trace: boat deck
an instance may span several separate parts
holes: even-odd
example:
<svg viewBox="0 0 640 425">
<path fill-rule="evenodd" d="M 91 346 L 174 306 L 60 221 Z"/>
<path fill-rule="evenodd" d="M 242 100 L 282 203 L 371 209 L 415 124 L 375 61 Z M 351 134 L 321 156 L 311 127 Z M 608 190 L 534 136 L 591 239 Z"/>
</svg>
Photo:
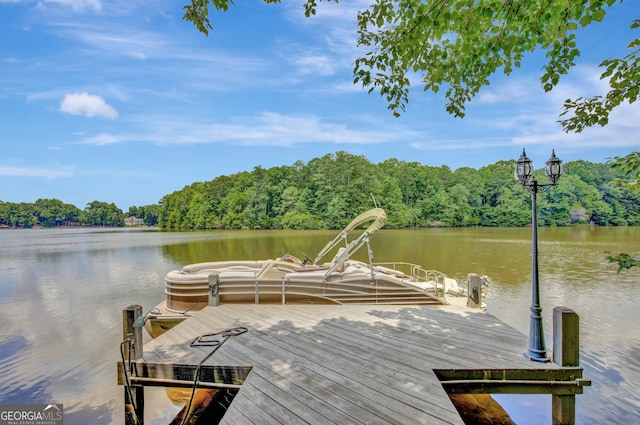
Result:
<svg viewBox="0 0 640 425">
<path fill-rule="evenodd" d="M 449 306 L 337 305 L 265 305 L 246 304 L 208 307 L 144 346 L 143 364 L 197 365 L 206 358 L 204 365 L 215 368 L 215 376 L 207 379 L 228 384 L 242 384 L 221 423 L 226 424 L 305 423 L 316 424 L 337 423 L 396 424 L 413 423 L 436 424 L 464 424 L 442 385 L 443 375 L 456 380 L 456 371 L 477 371 L 486 381 L 488 369 L 504 377 L 515 370 L 530 373 L 540 370 L 539 376 L 548 376 L 549 371 L 563 369 L 554 364 L 532 362 L 523 357 L 528 342 L 525 336 L 496 318 L 481 311 Z M 222 345 L 192 347 L 191 342 L 199 336 L 228 330 L 244 326 L 247 332 L 227 338 Z M 582 377 L 580 369 L 571 376 Z M 578 386 L 569 393 L 582 392 Z M 207 339 L 225 339 L 218 335 Z"/>
</svg>

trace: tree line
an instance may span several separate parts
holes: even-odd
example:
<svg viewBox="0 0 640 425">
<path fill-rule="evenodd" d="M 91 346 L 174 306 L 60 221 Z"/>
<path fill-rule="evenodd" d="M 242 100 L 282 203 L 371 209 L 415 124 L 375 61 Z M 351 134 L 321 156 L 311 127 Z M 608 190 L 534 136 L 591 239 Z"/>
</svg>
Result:
<svg viewBox="0 0 640 425">
<path fill-rule="evenodd" d="M 523 226 L 531 223 L 530 195 L 514 180 L 515 160 L 503 161 L 477 169 L 463 167 L 453 171 L 447 166 L 437 167 L 391 159 L 373 165 L 367 158 L 341 151 L 305 162 L 299 161 L 292 165 L 265 169 L 259 166 L 249 171 L 218 177 L 210 181 L 195 183 L 163 197 L 159 203 L 158 225 L 165 228 L 200 229 L 299 229 L 342 228 L 357 214 L 376 205 L 386 210 L 389 219 L 387 226 L 393 228 L 451 226 Z M 538 223 L 543 226 L 589 223 L 600 226 L 640 225 L 640 195 L 617 182 L 622 174 L 606 164 L 597 164 L 583 161 L 565 163 L 565 172 L 556 187 L 538 195 Z M 537 170 L 538 181 L 547 181 L 543 170 Z"/>
<path fill-rule="evenodd" d="M 64 203 L 57 199 L 39 199 L 34 203 L 22 203 L 0 202 L 0 225 L 15 228 L 74 226 L 100 226 L 117 227 L 124 226 L 124 218 L 128 216 L 134 216 L 145 219 L 145 224 L 152 225 L 157 224 L 157 205 L 145 207 L 132 207 L 126 215 L 115 204 L 98 201 L 90 202 L 83 211 L 72 204 Z"/>
<path fill-rule="evenodd" d="M 446 165 L 438 167 L 391 159 L 373 165 L 366 157 L 340 151 L 310 161 L 266 169 L 258 166 L 252 170 L 218 177 L 210 181 L 194 183 L 163 197 L 158 204 L 130 208 L 126 214 L 115 205 L 97 201 L 90 202 L 84 210 L 56 199 L 40 199 L 33 203 L 0 202 L 0 225 L 12 227 L 50 227 L 68 225 L 107 226 L 124 226 L 124 217 L 133 216 L 143 219 L 146 225 L 175 229 L 334 229 L 343 228 L 357 214 L 375 206 L 386 209 L 389 228 L 475 226 L 494 226 L 515 227 L 528 225 L 531 221 L 531 198 L 514 179 L 515 160 L 503 161 L 477 169 L 465 167 L 453 171 Z M 624 173 L 608 165 L 579 161 L 565 163 L 565 172 L 556 187 L 538 195 L 538 223 L 542 226 L 562 226 L 585 223 L 601 226 L 640 225 L 640 194 L 619 183 Z M 543 170 L 537 170 L 537 180 L 546 181 Z"/>
</svg>

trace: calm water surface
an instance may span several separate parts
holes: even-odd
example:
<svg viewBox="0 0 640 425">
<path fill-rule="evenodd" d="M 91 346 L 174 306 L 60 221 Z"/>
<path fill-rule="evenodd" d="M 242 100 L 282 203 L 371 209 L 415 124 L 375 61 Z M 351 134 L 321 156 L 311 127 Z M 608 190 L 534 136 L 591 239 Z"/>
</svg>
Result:
<svg viewBox="0 0 640 425">
<path fill-rule="evenodd" d="M 194 262 L 230 259 L 274 258 L 285 253 L 314 256 L 336 231 L 289 232 L 263 231 L 162 232 L 153 230 L 45 229 L 41 230 L 0 230 L 0 403 L 64 403 L 66 424 L 122 424 L 122 388 L 116 385 L 115 365 L 119 358 L 122 308 L 130 304 L 141 304 L 146 311 L 163 299 L 163 278 L 167 271 Z M 614 423 L 625 424 L 638 423 L 640 415 L 640 317 L 636 304 L 640 301 L 639 270 L 617 273 L 604 259 L 606 251 L 640 253 L 640 228 L 603 228 L 578 227 L 539 229 L 539 242 L 541 299 L 547 347 L 551 351 L 552 308 L 567 305 L 581 316 L 581 363 L 594 386 L 585 388 L 585 394 L 576 397 L 579 424 Z M 531 243 L 530 229 L 471 229 L 382 230 L 372 241 L 376 261 L 403 260 L 442 271 L 464 283 L 471 272 L 491 277 L 488 311 L 526 334 L 529 326 Z M 496 396 L 518 424 L 550 424 L 550 396 Z M 166 423 L 180 407 L 169 404 L 162 390 L 146 389 L 147 423 Z"/>
</svg>

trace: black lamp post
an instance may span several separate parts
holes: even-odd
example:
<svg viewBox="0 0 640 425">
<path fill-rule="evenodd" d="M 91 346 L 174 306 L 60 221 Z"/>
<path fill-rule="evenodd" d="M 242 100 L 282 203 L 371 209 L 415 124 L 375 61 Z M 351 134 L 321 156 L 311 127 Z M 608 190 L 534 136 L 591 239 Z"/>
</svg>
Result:
<svg viewBox="0 0 640 425">
<path fill-rule="evenodd" d="M 551 186 L 555 186 L 563 171 L 562 161 L 556 157 L 554 149 L 550 158 L 546 163 L 545 172 L 551 184 L 542 184 L 538 183 L 533 174 L 532 160 L 527 157 L 524 148 L 522 153 L 516 164 L 516 177 L 519 182 L 532 196 L 532 300 L 530 321 L 529 346 L 526 354 L 532 360 L 541 362 L 545 362 L 549 361 L 546 355 L 546 349 L 545 345 L 539 293 L 538 274 L 537 226 L 536 196 L 538 192 L 545 191 Z"/>
</svg>

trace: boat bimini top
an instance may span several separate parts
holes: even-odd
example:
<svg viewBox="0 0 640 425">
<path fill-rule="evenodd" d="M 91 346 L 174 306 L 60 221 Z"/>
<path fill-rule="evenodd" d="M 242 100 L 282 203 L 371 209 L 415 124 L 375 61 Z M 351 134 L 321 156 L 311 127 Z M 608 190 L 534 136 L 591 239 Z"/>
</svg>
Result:
<svg viewBox="0 0 640 425">
<path fill-rule="evenodd" d="M 327 243 L 323 249 L 318 254 L 312 263 L 316 265 L 327 253 L 340 244 L 344 243 L 345 247 L 340 249 L 325 274 L 325 278 L 343 266 L 344 262 L 349 259 L 352 254 L 356 252 L 365 244 L 367 245 L 368 254 L 373 274 L 373 253 L 370 247 L 370 238 L 387 223 L 387 218 L 386 213 L 380 208 L 373 208 L 359 215 L 348 224 L 334 239 Z M 361 225 L 368 222 L 372 222 L 366 230 L 357 238 L 348 243 L 348 237 L 349 233 Z"/>
</svg>

